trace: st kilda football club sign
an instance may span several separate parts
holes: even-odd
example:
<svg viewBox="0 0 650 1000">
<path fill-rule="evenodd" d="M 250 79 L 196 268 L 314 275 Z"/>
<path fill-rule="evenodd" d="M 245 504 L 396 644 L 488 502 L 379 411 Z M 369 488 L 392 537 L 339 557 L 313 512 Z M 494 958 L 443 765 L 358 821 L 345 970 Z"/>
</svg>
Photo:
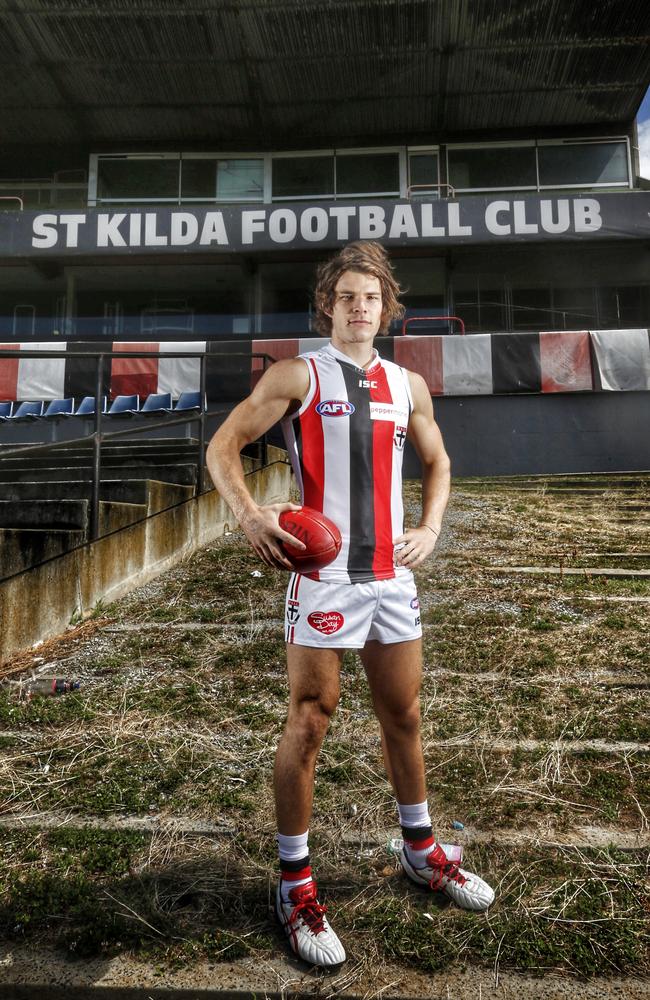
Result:
<svg viewBox="0 0 650 1000">
<path fill-rule="evenodd" d="M 102 255 L 233 253 L 285 249 L 331 248 L 356 239 L 378 240 L 388 246 L 419 246 L 644 238 L 650 237 L 650 191 L 595 194 L 465 196 L 461 198 L 409 201 L 283 203 L 254 206 L 165 206 L 103 207 L 77 211 L 0 213 L 0 253 L 6 257 Z"/>
</svg>

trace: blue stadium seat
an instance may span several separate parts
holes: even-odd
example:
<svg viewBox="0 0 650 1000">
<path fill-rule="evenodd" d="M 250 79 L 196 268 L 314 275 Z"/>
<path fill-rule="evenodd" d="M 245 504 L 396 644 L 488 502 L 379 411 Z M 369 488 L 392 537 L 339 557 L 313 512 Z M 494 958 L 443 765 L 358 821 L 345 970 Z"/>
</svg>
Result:
<svg viewBox="0 0 650 1000">
<path fill-rule="evenodd" d="M 27 420 L 36 418 L 42 416 L 44 405 L 43 401 L 26 401 L 21 403 L 9 419 L 14 420 Z"/>
<path fill-rule="evenodd" d="M 180 394 L 173 412 L 193 410 L 201 410 L 201 395 L 200 391 L 187 391 Z"/>
<path fill-rule="evenodd" d="M 12 401 L 0 401 L 0 420 L 5 420 L 11 417 L 14 405 Z"/>
<path fill-rule="evenodd" d="M 56 399 L 51 401 L 48 405 L 43 414 L 43 418 L 53 418 L 72 414 L 74 407 L 74 398 L 68 398 L 66 399 Z"/>
<path fill-rule="evenodd" d="M 149 394 L 140 411 L 140 412 L 149 414 L 160 415 L 168 411 L 171 406 L 171 393 Z"/>
<path fill-rule="evenodd" d="M 139 398 L 137 394 L 132 395 L 120 395 L 116 396 L 107 413 L 107 416 L 131 416 L 139 411 Z"/>
<path fill-rule="evenodd" d="M 95 396 L 84 396 L 75 412 L 71 414 L 65 414 L 71 416 L 94 416 L 95 412 Z M 101 396 L 101 412 L 105 414 L 107 405 L 107 396 Z"/>
</svg>

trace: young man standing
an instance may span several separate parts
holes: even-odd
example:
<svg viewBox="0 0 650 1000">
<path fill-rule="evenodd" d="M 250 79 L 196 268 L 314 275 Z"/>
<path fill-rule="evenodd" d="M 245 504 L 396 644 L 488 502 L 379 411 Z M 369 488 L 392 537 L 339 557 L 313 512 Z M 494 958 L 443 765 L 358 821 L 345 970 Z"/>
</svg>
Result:
<svg viewBox="0 0 650 1000">
<path fill-rule="evenodd" d="M 403 311 L 397 298 L 400 291 L 384 248 L 374 242 L 351 243 L 319 268 L 315 299 L 318 331 L 331 339 L 321 350 L 273 364 L 247 399 L 237 406 L 210 442 L 206 460 L 215 485 L 228 503 L 255 551 L 268 566 L 292 569 L 279 543 L 297 541 L 279 526 L 278 515 L 295 504 L 257 505 L 246 490 L 239 452 L 280 420 L 304 504 L 322 511 L 340 527 L 343 548 L 332 564 L 310 576 L 291 574 L 286 601 L 286 637 L 290 700 L 285 728 L 276 756 L 274 778 L 280 866 L 276 911 L 296 954 L 314 965 L 333 966 L 345 960 L 344 948 L 325 917 L 310 866 L 308 843 L 316 758 L 338 700 L 340 667 L 345 649 L 357 649 L 364 666 L 380 728 L 385 767 L 395 794 L 405 844 L 399 858 L 407 875 L 417 884 L 445 892 L 458 906 L 485 911 L 495 894 L 481 878 L 452 863 L 434 840 L 426 799 L 425 774 L 420 735 L 421 634 L 419 606 L 412 570 L 434 551 L 449 493 L 449 462 L 434 418 L 430 394 L 423 378 L 379 357 L 372 342 Z M 401 484 L 402 455 L 406 436 L 412 442 L 422 463 L 422 511 L 419 525 L 404 530 Z"/>
</svg>

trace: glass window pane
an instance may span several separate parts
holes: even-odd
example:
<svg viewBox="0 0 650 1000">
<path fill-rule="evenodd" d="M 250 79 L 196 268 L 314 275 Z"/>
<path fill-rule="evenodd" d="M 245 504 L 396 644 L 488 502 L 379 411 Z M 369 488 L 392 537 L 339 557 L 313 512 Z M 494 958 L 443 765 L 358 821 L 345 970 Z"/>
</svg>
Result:
<svg viewBox="0 0 650 1000">
<path fill-rule="evenodd" d="M 173 159 L 106 159 L 98 158 L 98 198 L 127 199 L 159 199 L 163 198 L 178 199 L 179 159 Z"/>
<path fill-rule="evenodd" d="M 204 159 L 183 159 L 181 165 L 181 189 L 183 198 L 204 198 L 208 200 L 214 200 L 216 195 L 216 160 Z"/>
<path fill-rule="evenodd" d="M 513 329 L 531 331 L 553 329 L 553 319 L 550 290 L 549 288 L 512 288 Z"/>
<path fill-rule="evenodd" d="M 184 158 L 182 162 L 182 198 L 204 198 L 210 201 L 218 200 L 237 201 L 258 201 L 263 199 L 263 160 L 249 159 L 234 159 Z"/>
<path fill-rule="evenodd" d="M 540 146 L 538 150 L 540 178 L 540 185 L 628 183 L 628 173 L 626 144 L 621 142 L 603 143 L 548 146 Z"/>
<path fill-rule="evenodd" d="M 333 196 L 334 190 L 334 159 L 332 155 L 323 157 L 313 157 L 277 158 L 272 160 L 272 197 Z"/>
<path fill-rule="evenodd" d="M 536 187 L 535 147 L 501 148 L 449 149 L 449 183 L 456 189 L 475 189 Z"/>
<path fill-rule="evenodd" d="M 397 153 L 385 154 L 339 154 L 336 158 L 336 173 L 337 195 L 367 194 L 376 193 L 399 195 L 399 158 Z"/>
<path fill-rule="evenodd" d="M 425 153 L 409 154 L 409 183 L 412 196 L 416 196 L 438 191 L 438 153 Z"/>
<path fill-rule="evenodd" d="M 221 200 L 234 201 L 240 200 L 253 201 L 262 201 L 264 184 L 264 165 L 262 159 L 220 159 L 217 163 L 217 198 Z"/>
</svg>

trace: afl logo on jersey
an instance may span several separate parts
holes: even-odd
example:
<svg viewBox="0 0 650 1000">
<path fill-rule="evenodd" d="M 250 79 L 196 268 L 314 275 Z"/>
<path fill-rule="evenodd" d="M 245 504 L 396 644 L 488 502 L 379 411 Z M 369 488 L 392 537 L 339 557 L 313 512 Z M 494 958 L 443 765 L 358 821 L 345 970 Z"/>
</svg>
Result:
<svg viewBox="0 0 650 1000">
<path fill-rule="evenodd" d="M 349 416 L 355 412 L 355 406 L 346 400 L 329 399 L 321 402 L 316 406 L 316 411 L 320 416 L 334 417 Z"/>
</svg>

